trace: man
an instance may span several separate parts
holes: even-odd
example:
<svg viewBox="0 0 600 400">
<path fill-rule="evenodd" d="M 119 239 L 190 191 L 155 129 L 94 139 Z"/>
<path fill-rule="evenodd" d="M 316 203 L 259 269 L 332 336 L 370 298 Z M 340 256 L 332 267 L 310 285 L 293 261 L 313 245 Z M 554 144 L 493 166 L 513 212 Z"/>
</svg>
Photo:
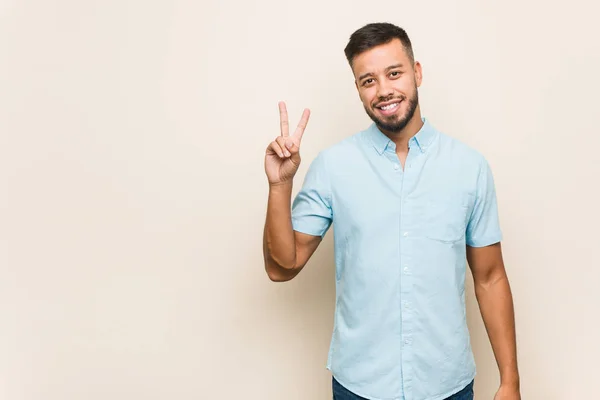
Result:
<svg viewBox="0 0 600 400">
<path fill-rule="evenodd" d="M 473 399 L 475 368 L 466 318 L 464 285 L 467 261 L 472 272 L 476 296 L 499 368 L 501 383 L 494 400 L 520 400 L 512 296 L 502 259 L 500 230 L 494 182 L 490 168 L 484 157 L 466 145 L 440 132 L 421 114 L 417 91 L 422 81 L 422 67 L 414 58 L 410 40 L 403 29 L 388 23 L 367 24 L 352 34 L 345 50 L 364 109 L 373 122 L 368 128 L 320 152 L 310 165 L 301 189 L 292 203 L 292 181 L 300 163 L 299 147 L 311 112 L 306 108 L 295 132 L 290 135 L 285 104 L 280 102 L 281 134 L 266 149 L 265 170 L 270 184 L 264 238 L 264 255 L 266 272 L 271 280 L 279 282 L 291 280 L 302 270 L 332 224 L 334 228 L 336 300 L 334 326 L 327 366 L 332 373 L 334 399 L 393 399 L 412 400 Z"/>
</svg>

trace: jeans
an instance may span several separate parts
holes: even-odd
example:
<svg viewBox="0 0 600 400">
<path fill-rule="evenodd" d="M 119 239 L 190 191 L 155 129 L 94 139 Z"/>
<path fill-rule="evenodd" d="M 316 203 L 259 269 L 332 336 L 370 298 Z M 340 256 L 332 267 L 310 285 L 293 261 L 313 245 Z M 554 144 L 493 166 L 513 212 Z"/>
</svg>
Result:
<svg viewBox="0 0 600 400">
<path fill-rule="evenodd" d="M 333 396 L 333 400 L 367 400 L 351 392 L 340 384 L 334 377 L 333 379 L 332 386 Z M 457 393 L 445 399 L 446 400 L 474 400 L 474 393 L 473 389 L 474 385 L 474 381 L 471 381 L 467 386 Z"/>
</svg>

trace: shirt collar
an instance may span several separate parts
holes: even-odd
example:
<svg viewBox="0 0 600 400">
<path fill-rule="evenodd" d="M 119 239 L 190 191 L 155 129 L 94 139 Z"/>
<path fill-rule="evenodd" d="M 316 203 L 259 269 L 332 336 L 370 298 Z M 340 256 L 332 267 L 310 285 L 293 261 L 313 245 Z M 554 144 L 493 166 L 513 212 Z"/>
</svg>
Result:
<svg viewBox="0 0 600 400">
<path fill-rule="evenodd" d="M 416 144 L 421 152 L 425 152 L 429 147 L 436 134 L 436 131 L 427 118 L 422 118 L 423 124 L 422 128 L 409 140 L 409 148 Z M 375 123 L 372 123 L 370 127 L 368 128 L 369 136 L 373 145 L 379 154 L 383 154 L 388 147 L 391 147 L 395 149 L 395 144 L 384 134 L 378 128 Z"/>
</svg>

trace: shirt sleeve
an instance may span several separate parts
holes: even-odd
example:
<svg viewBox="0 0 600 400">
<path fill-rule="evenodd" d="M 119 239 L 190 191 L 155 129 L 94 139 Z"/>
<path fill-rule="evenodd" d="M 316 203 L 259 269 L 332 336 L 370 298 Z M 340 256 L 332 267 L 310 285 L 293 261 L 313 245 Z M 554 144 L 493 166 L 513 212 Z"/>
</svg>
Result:
<svg viewBox="0 0 600 400">
<path fill-rule="evenodd" d="M 502 233 L 500 228 L 498 207 L 494 179 L 488 162 L 484 159 L 481 164 L 479 174 L 477 185 L 475 203 L 467 226 L 466 239 L 466 244 L 471 247 L 482 247 L 497 243 L 502 240 Z"/>
<path fill-rule="evenodd" d="M 294 230 L 306 234 L 323 237 L 331 225 L 332 221 L 331 194 L 331 187 L 323 153 L 319 153 L 310 165 L 305 177 L 302 187 L 294 199 L 292 206 L 292 225 Z"/>
</svg>

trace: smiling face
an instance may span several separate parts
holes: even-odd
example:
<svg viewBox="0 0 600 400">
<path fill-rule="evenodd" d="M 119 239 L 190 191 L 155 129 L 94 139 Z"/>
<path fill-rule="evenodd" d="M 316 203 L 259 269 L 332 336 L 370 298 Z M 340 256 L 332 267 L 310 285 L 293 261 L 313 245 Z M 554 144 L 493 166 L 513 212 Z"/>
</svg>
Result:
<svg viewBox="0 0 600 400">
<path fill-rule="evenodd" d="M 418 88 L 421 83 L 422 75 L 421 64 L 412 62 L 399 39 L 394 39 L 388 43 L 377 46 L 357 55 L 353 60 L 352 67 L 359 95 L 366 112 L 369 116 L 383 132 L 394 134 L 400 133 L 413 119 L 418 108 Z"/>
</svg>

